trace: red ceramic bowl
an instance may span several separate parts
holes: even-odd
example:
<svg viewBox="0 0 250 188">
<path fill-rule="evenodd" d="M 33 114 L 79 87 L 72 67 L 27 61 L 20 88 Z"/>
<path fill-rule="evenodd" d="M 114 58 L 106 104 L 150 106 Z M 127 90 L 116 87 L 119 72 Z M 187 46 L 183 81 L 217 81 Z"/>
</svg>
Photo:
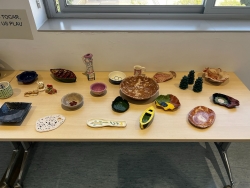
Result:
<svg viewBox="0 0 250 188">
<path fill-rule="evenodd" d="M 95 95 L 101 95 L 105 94 L 107 86 L 106 88 L 106 85 L 103 83 L 98 82 L 96 83 L 95 83 L 90 86 L 91 92 Z"/>
</svg>

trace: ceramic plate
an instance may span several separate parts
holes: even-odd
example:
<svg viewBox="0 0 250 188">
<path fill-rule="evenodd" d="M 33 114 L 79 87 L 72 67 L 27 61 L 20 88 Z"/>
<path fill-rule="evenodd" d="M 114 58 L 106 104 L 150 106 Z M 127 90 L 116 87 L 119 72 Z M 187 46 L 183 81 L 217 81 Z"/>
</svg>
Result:
<svg viewBox="0 0 250 188">
<path fill-rule="evenodd" d="M 215 114 L 214 111 L 204 106 L 197 106 L 189 112 L 188 117 L 188 121 L 189 119 L 190 123 L 196 127 L 201 128 L 207 128 L 211 126 L 214 122 L 215 118 Z"/>
<path fill-rule="evenodd" d="M 120 86 L 121 92 L 127 96 L 137 100 L 145 100 L 150 98 L 156 94 L 159 89 L 159 85 L 151 78 L 144 76 L 129 76 L 131 77 L 127 77 L 121 82 Z"/>
<path fill-rule="evenodd" d="M 236 99 L 235 99 L 232 97 L 219 93 L 214 93 L 213 96 L 213 102 L 216 104 L 220 104 L 218 105 L 224 106 L 228 108 L 233 108 L 237 106 L 239 106 L 239 101 Z"/>
<path fill-rule="evenodd" d="M 165 110 L 173 110 L 179 107 L 180 106 L 180 102 L 178 98 L 175 96 L 171 94 L 166 94 L 168 95 L 159 95 L 155 100 L 156 107 L 157 106 L 163 108 Z"/>
<path fill-rule="evenodd" d="M 221 83 L 225 82 L 228 78 L 229 80 L 229 75 L 227 73 L 223 71 L 219 68 L 215 69 L 216 68 L 205 68 L 203 71 L 204 74 L 206 79 L 212 82 Z"/>
<path fill-rule="evenodd" d="M 174 77 L 176 77 L 176 73 L 173 71 L 168 72 L 170 73 L 157 72 L 153 77 L 154 80 L 158 83 L 164 82 L 169 80 L 173 78 Z"/>
<path fill-rule="evenodd" d="M 5 102 L 2 106 L 0 110 L 0 122 L 9 122 L 13 123 L 20 122 L 24 119 L 30 108 L 31 104 L 32 103 L 16 102 Z"/>
</svg>

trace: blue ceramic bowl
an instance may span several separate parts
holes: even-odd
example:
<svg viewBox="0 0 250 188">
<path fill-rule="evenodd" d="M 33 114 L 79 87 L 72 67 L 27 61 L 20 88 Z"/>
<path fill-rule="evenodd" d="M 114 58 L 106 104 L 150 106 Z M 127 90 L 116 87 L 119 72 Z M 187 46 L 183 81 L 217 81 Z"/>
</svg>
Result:
<svg viewBox="0 0 250 188">
<path fill-rule="evenodd" d="M 20 74 L 15 77 L 18 79 L 18 82 L 22 82 L 24 84 L 33 83 L 31 82 L 35 81 L 38 76 L 38 74 L 34 71 L 25 71 Z"/>
</svg>

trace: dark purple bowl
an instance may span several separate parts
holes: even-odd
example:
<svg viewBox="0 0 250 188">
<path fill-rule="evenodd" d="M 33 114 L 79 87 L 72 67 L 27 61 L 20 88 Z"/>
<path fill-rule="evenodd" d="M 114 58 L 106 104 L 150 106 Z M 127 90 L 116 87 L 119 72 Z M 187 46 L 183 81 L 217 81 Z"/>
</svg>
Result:
<svg viewBox="0 0 250 188">
<path fill-rule="evenodd" d="M 25 71 L 20 74 L 15 77 L 18 79 L 18 82 L 23 82 L 21 83 L 26 84 L 34 82 L 38 76 L 38 74 L 34 71 Z"/>
</svg>

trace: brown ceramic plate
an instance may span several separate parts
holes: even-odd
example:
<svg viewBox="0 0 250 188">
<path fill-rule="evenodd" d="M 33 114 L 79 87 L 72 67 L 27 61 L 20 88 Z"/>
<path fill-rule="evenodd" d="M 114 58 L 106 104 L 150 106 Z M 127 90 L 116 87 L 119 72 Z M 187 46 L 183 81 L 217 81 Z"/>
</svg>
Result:
<svg viewBox="0 0 250 188">
<path fill-rule="evenodd" d="M 156 94 L 159 89 L 159 85 L 151 78 L 144 76 L 132 76 L 124 78 L 120 85 L 121 92 L 127 96 L 137 100 L 145 100 L 150 98 L 154 95 Z"/>
<path fill-rule="evenodd" d="M 215 115 L 214 111 L 204 106 L 198 106 L 196 107 L 190 111 L 188 115 L 188 119 L 193 126 L 200 128 L 206 128 L 211 127 L 215 119 Z"/>
<path fill-rule="evenodd" d="M 228 78 L 229 80 L 229 76 L 226 72 L 222 71 L 220 68 L 214 69 L 216 68 L 205 68 L 203 71 L 204 74 L 206 79 L 212 82 L 222 83 L 226 81 Z"/>
<path fill-rule="evenodd" d="M 168 72 L 170 73 L 157 72 L 153 77 L 154 80 L 158 83 L 164 82 L 169 80 L 173 78 L 174 77 L 176 77 L 176 73 L 173 71 Z"/>
</svg>

